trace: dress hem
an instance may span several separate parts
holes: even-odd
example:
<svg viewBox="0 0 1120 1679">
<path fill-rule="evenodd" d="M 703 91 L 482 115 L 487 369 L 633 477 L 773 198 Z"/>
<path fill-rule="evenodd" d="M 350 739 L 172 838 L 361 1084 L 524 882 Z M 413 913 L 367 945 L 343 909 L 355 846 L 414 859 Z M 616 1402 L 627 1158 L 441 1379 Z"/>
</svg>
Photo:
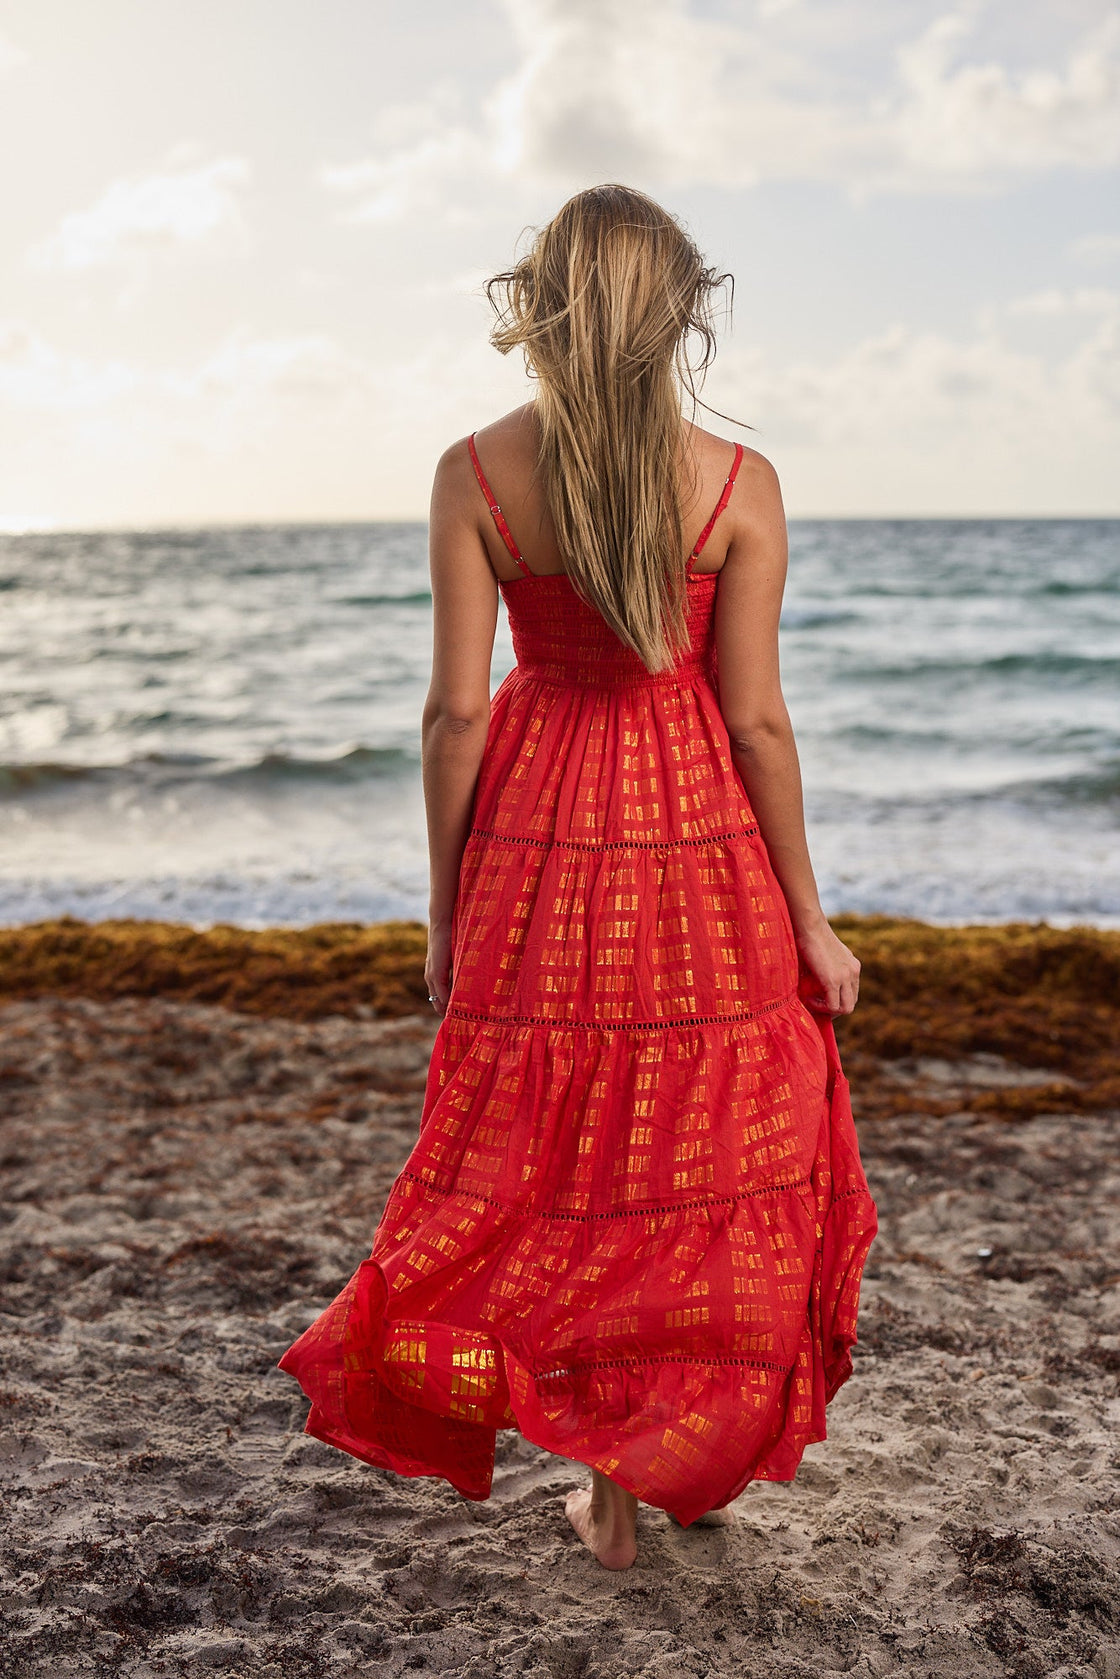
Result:
<svg viewBox="0 0 1120 1679">
<path fill-rule="evenodd" d="M 597 1470 L 650 1506 L 665 1509 L 684 1525 L 738 1497 L 754 1480 L 792 1482 L 807 1446 L 827 1440 L 826 1408 L 852 1373 L 858 1303 L 865 1261 L 877 1231 L 876 1206 L 864 1183 L 826 1171 L 816 1184 L 819 1205 L 799 1331 L 778 1360 L 687 1344 L 671 1354 L 643 1353 L 591 1359 L 554 1352 L 532 1362 L 509 1344 L 500 1322 L 454 1323 L 438 1315 L 390 1314 L 394 1294 L 376 1247 L 339 1296 L 286 1352 L 278 1367 L 296 1378 L 312 1403 L 304 1432 L 372 1466 L 406 1476 L 443 1479 L 469 1500 L 483 1501 L 491 1495 L 496 1433 L 510 1428 L 543 1450 Z M 831 1070 L 822 1115 L 822 1133 L 851 1124 L 847 1081 L 840 1070 L 830 1023 L 821 1020 Z M 684 1441 L 671 1415 L 688 1415 L 698 1427 Z"/>
<path fill-rule="evenodd" d="M 607 1452 L 580 1450 L 542 1419 L 538 1384 L 544 1377 L 527 1369 L 491 1331 L 500 1349 L 509 1404 L 508 1419 L 492 1424 L 465 1424 L 438 1411 L 424 1412 L 425 1416 L 454 1428 L 484 1429 L 494 1437 L 500 1432 L 515 1432 L 531 1444 L 554 1455 L 602 1473 L 651 1508 L 662 1508 L 686 1528 L 709 1511 L 732 1503 L 755 1481 L 792 1484 L 807 1447 L 827 1441 L 827 1428 L 822 1420 L 783 1445 L 784 1428 L 773 1433 L 768 1451 L 730 1481 L 734 1489 L 690 1504 L 659 1503 L 639 1477 L 629 1475 Z M 410 1478 L 442 1479 L 470 1502 L 486 1502 L 493 1494 L 493 1443 L 488 1470 L 481 1476 L 458 1475 L 450 1462 L 440 1467 L 381 1448 L 340 1421 L 332 1422 L 314 1398 L 302 1432 L 371 1466 Z M 726 1358 L 674 1358 L 671 1362 L 691 1367 L 729 1364 L 781 1370 L 787 1378 L 774 1397 L 773 1408 L 785 1422 L 783 1402 L 793 1368 L 730 1355 Z M 851 1339 L 843 1344 L 823 1371 L 825 1405 L 830 1402 L 852 1373 Z M 298 1372 L 297 1343 L 275 1367 L 292 1376 L 308 1391 Z M 408 1407 L 408 1401 L 393 1393 L 394 1404 Z M 858 1283 L 861 1262 L 849 1279 Z M 636 1363 L 665 1362 L 654 1359 L 636 1359 Z M 452 1327 L 429 1323 L 426 1328 Z"/>
</svg>

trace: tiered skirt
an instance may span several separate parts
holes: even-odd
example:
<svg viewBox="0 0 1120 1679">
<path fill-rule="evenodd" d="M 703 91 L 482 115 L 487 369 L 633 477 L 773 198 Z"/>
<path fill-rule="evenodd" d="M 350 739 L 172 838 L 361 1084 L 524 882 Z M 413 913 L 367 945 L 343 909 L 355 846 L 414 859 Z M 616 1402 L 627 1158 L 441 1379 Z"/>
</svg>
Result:
<svg viewBox="0 0 1120 1679">
<path fill-rule="evenodd" d="M 586 1463 L 685 1523 L 730 1501 L 754 1479 L 791 1480 L 807 1444 L 825 1439 L 825 1406 L 851 1372 L 861 1274 L 876 1226 L 831 1021 L 807 1009 L 789 915 L 735 769 L 712 685 L 701 668 L 675 682 L 592 688 L 522 665 L 496 694 L 454 917 L 452 1001 L 435 1040 L 417 1143 L 392 1189 L 368 1259 L 280 1362 L 311 1398 L 307 1431 L 366 1462 L 407 1475 L 441 1475 L 469 1499 L 490 1494 L 497 1429 L 514 1428 L 546 1450 Z"/>
</svg>

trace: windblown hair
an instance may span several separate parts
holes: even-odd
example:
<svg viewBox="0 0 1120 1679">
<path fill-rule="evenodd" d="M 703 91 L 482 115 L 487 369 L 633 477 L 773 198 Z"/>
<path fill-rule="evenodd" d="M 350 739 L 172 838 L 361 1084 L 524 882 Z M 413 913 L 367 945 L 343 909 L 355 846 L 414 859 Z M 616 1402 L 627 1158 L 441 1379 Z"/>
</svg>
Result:
<svg viewBox="0 0 1120 1679">
<path fill-rule="evenodd" d="M 645 194 L 614 183 L 588 188 L 569 199 L 513 268 L 490 279 L 486 291 L 497 318 L 490 340 L 503 355 L 520 346 L 537 387 L 540 445 L 538 465 L 545 500 L 572 584 L 652 672 L 666 669 L 687 640 L 680 472 L 682 397 L 686 391 L 699 406 L 698 385 L 715 352 L 711 297 L 730 278 L 707 266 L 695 244 L 676 220 Z M 689 360 L 692 339 L 699 341 L 699 357 Z"/>
</svg>

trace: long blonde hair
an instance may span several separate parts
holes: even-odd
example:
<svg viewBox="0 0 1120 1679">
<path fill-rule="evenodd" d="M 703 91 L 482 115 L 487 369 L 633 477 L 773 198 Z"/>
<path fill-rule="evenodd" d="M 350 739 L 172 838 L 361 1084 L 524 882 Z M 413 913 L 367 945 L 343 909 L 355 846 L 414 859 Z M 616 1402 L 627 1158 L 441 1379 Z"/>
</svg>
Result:
<svg viewBox="0 0 1120 1679">
<path fill-rule="evenodd" d="M 538 232 L 529 252 L 508 271 L 492 277 L 485 290 L 497 317 L 490 340 L 503 355 L 520 346 L 536 383 L 540 438 L 538 464 L 545 501 L 572 584 L 652 672 L 667 668 L 687 639 L 679 453 L 684 391 L 698 404 L 697 381 L 716 351 L 711 314 L 712 293 L 730 278 L 705 265 L 697 246 L 676 220 L 643 192 L 608 183 L 579 192 Z M 699 342 L 699 358 L 688 357 L 692 338 Z"/>
</svg>

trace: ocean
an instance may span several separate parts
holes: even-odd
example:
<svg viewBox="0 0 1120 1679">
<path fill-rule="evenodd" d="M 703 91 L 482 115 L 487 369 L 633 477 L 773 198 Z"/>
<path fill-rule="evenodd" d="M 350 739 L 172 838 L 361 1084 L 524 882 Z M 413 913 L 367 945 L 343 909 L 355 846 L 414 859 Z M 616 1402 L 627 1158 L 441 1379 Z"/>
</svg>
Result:
<svg viewBox="0 0 1120 1679">
<path fill-rule="evenodd" d="M 131 916 L 252 926 L 425 917 L 426 870 L 419 727 L 429 668 L 431 612 L 423 524 L 387 523 L 0 535 L 0 922 L 12 926 L 66 913 L 89 919 Z M 792 520 L 790 570 L 782 623 L 782 679 L 800 750 L 810 845 L 826 910 L 915 916 L 941 923 L 1019 919 L 1120 926 L 1120 520 Z M 514 662 L 503 609 L 491 672 L 495 687 Z"/>
</svg>

